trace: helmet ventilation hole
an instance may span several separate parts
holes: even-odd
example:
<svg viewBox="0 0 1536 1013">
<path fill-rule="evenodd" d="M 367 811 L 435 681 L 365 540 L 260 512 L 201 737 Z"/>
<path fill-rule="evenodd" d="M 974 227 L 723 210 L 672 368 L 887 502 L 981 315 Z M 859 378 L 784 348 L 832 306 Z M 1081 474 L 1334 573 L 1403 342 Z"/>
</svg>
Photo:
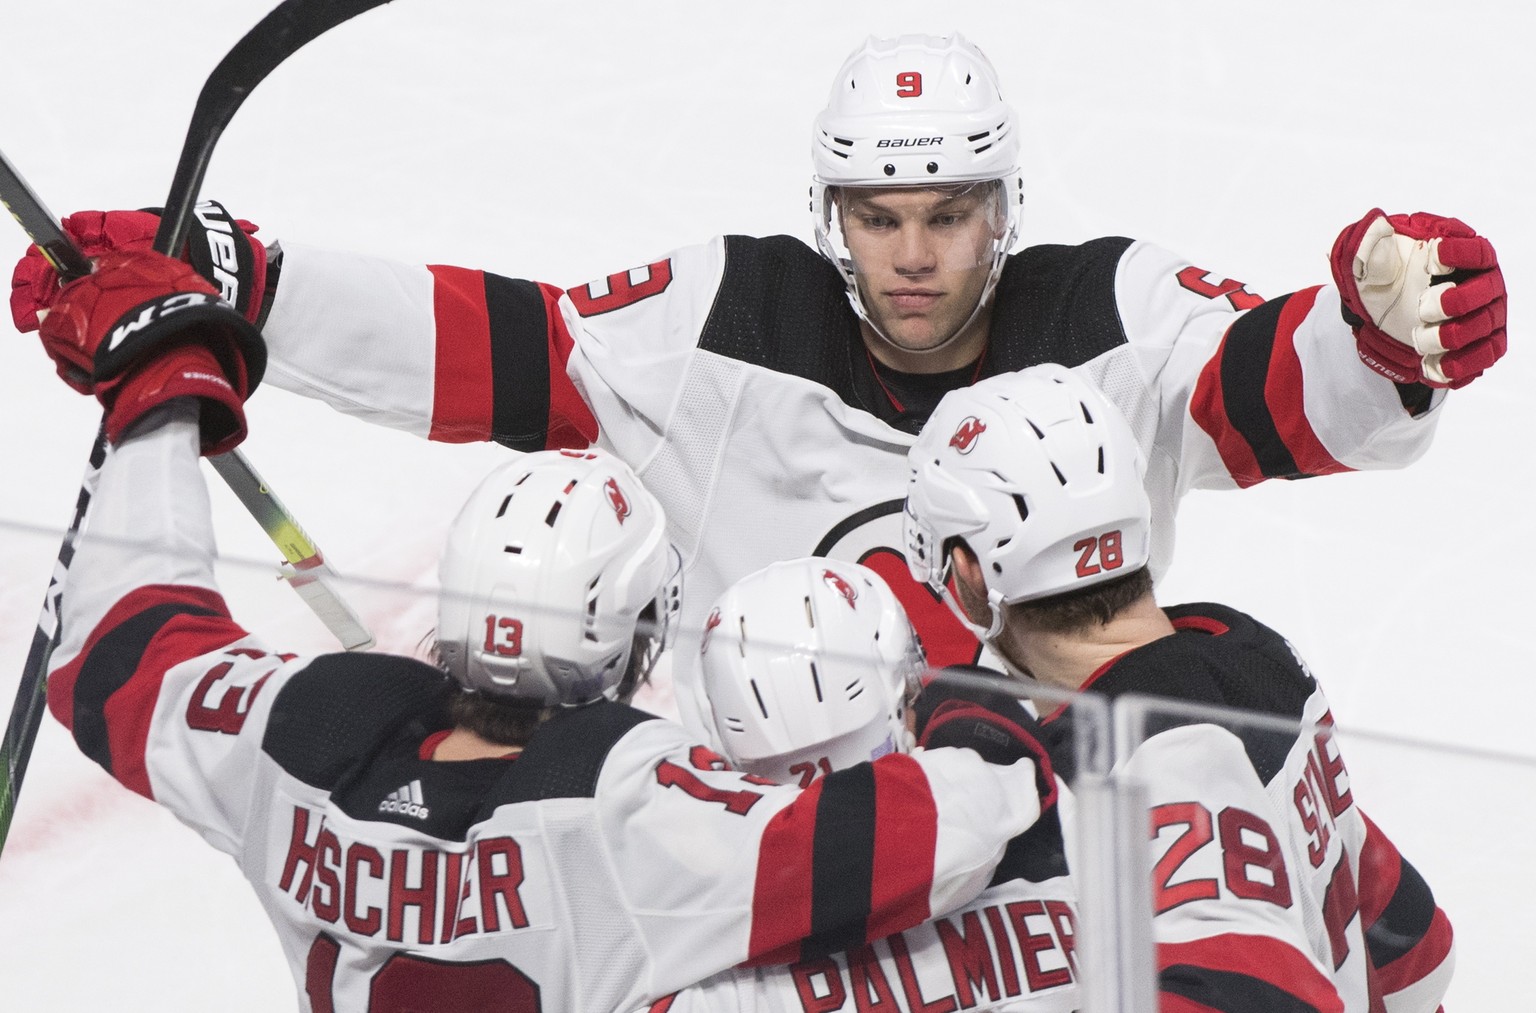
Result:
<svg viewBox="0 0 1536 1013">
<path fill-rule="evenodd" d="M 1056 464 L 1052 462 L 1052 469 L 1058 479 L 1059 483 L 1063 486 L 1067 486 L 1067 481 L 1064 475 Z"/>
<path fill-rule="evenodd" d="M 495 514 L 495 518 L 501 518 L 505 513 L 511 501 L 513 494 L 509 493 L 503 500 Z"/>
<path fill-rule="evenodd" d="M 599 592 L 597 586 L 598 581 L 595 577 L 587 586 L 584 639 L 595 643 L 598 639 L 594 629 Z"/>
<path fill-rule="evenodd" d="M 518 544 L 509 544 L 504 546 L 503 553 L 514 554 L 520 554 L 524 551 L 522 545 Z"/>
<path fill-rule="evenodd" d="M 544 521 L 547 527 L 554 527 L 556 519 L 560 513 L 562 504 L 557 501 L 551 507 Z"/>
<path fill-rule="evenodd" d="M 810 629 L 815 629 L 816 625 L 815 616 L 810 596 L 806 595 L 803 599 L 803 603 L 807 625 Z"/>
<path fill-rule="evenodd" d="M 754 696 L 761 714 L 765 719 L 769 716 L 758 686 L 757 681 L 752 679 L 751 684 Z"/>
<path fill-rule="evenodd" d="M 814 660 L 810 662 L 810 671 L 816 696 L 817 702 L 823 702 L 823 693 L 819 678 L 819 671 Z"/>
<path fill-rule="evenodd" d="M 849 700 L 855 699 L 864 693 L 865 687 L 861 679 L 856 679 L 846 685 L 845 691 Z"/>
</svg>

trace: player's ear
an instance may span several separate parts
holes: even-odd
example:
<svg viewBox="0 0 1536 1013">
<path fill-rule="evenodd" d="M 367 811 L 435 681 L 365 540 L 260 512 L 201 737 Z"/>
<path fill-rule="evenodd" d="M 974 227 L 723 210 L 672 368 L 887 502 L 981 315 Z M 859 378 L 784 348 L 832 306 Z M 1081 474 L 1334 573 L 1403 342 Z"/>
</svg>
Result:
<svg viewBox="0 0 1536 1013">
<path fill-rule="evenodd" d="M 964 542 L 956 540 L 950 547 L 951 572 L 957 598 L 966 615 L 972 622 L 985 627 L 991 624 L 991 611 L 987 602 L 987 590 L 982 568 L 978 558 Z"/>
</svg>

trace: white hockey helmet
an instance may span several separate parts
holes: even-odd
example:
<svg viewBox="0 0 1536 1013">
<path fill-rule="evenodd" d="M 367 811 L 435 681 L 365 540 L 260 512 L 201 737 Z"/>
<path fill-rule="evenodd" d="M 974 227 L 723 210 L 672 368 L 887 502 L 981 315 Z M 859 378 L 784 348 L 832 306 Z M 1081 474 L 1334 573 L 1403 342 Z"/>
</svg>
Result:
<svg viewBox="0 0 1536 1013">
<path fill-rule="evenodd" d="M 626 464 L 613 455 L 596 450 L 544 451 L 523 455 L 493 470 L 469 497 L 451 527 L 440 565 L 438 656 L 449 673 L 467 689 L 531 706 L 578 705 L 617 695 L 633 660 L 634 678 L 643 678 L 672 637 L 681 594 L 681 559 L 666 537 L 664 510 Z"/>
<path fill-rule="evenodd" d="M 834 199 L 838 187 L 928 187 L 968 183 L 995 183 L 1002 225 L 994 235 L 989 277 L 976 309 L 991 295 L 1017 234 L 1023 197 L 1017 117 L 1003 100 L 995 69 L 982 51 L 957 33 L 949 36 L 906 35 L 890 39 L 868 38 L 845 62 L 835 80 L 826 108 L 815 119 L 812 144 L 813 179 L 811 209 L 819 250 L 842 272 L 854 309 L 868 321 Z"/>
<path fill-rule="evenodd" d="M 816 557 L 775 563 L 734 583 L 718 599 L 706 622 L 701 648 L 704 687 L 725 756 L 739 770 L 778 781 L 809 783 L 810 778 L 912 746 L 905 715 L 925 667 L 920 644 L 897 597 L 875 572 L 858 564 Z"/>
<path fill-rule="evenodd" d="M 1087 587 L 1133 572 L 1147 563 L 1150 553 L 1150 502 L 1143 486 L 1144 458 L 1127 421 L 1094 385 L 1061 365 L 1047 364 L 997 376 L 945 395 L 908 453 L 910 476 L 904 514 L 906 555 L 913 578 L 940 592 L 959 619 L 985 641 L 995 638 L 1002 629 L 1002 606 Z M 992 621 L 985 629 L 967 618 L 949 586 L 950 548 L 958 538 L 977 555 L 987 582 Z"/>
</svg>

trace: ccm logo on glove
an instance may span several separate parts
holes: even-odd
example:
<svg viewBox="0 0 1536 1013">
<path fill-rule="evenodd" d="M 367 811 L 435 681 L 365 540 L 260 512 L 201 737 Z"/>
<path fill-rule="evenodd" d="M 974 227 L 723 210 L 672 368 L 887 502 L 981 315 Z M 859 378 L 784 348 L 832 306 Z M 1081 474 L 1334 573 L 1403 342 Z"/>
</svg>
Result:
<svg viewBox="0 0 1536 1013">
<path fill-rule="evenodd" d="M 196 292 L 183 292 L 156 298 L 138 308 L 137 315 L 131 319 L 125 317 L 109 334 L 108 340 L 97 357 L 98 373 L 112 373 L 112 369 L 106 365 L 105 358 L 118 351 L 124 340 L 133 335 L 142 333 L 153 323 L 179 311 L 194 307 L 220 303 L 222 297 Z M 124 351 L 130 358 L 133 353 L 131 346 Z"/>
</svg>

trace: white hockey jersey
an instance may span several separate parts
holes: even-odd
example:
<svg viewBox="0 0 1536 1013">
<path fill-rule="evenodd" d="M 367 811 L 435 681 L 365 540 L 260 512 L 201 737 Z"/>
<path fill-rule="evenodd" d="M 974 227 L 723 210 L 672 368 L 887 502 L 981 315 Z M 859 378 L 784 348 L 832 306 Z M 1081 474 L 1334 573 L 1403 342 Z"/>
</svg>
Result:
<svg viewBox="0 0 1536 1013">
<path fill-rule="evenodd" d="M 1454 960 L 1451 927 L 1425 882 L 1365 814 L 1354 797 L 1323 693 L 1287 641 L 1247 615 L 1216 604 L 1169 607 L 1177 633 L 1128 652 L 1099 670 L 1084 689 L 1113 698 L 1136 693 L 1191 704 L 1235 708 L 1283 719 L 1303 731 L 1220 724 L 1203 714 L 1160 710 L 1150 720 L 1147 737 L 1122 764 L 1149 792 L 1154 925 L 1162 1009 L 1180 1010 L 1434 1013 L 1450 979 Z M 1039 725 L 1059 774 L 1072 778 L 1072 707 L 1044 717 Z M 1070 804 L 1061 806 L 1070 856 L 1076 832 Z"/>
<path fill-rule="evenodd" d="M 456 267 L 416 266 L 286 244 L 280 280 L 265 328 L 271 354 L 266 383 L 324 400 L 341 411 L 442 441 L 496 440 L 521 451 L 597 441 L 626 459 L 664 505 L 687 568 L 680 640 L 672 669 L 678 712 L 695 734 L 711 734 L 697 671 L 696 639 L 712 600 L 735 580 L 776 560 L 817 554 L 857 561 L 878 571 L 900 596 L 935 666 L 976 662 L 983 649 L 933 595 L 910 579 L 901 551 L 900 513 L 907 475 L 905 453 L 941 391 L 877 368 L 862 343 L 840 274 L 795 238 L 727 236 L 569 290 Z M 1176 505 L 1189 488 L 1237 488 L 1264 480 L 1405 465 L 1428 447 L 1441 393 L 1397 387 L 1359 362 L 1334 289 L 1317 287 L 1268 301 L 1148 243 L 1107 237 L 1078 246 L 1032 246 L 1010 257 L 996 289 L 991 338 L 978 367 L 941 380 L 951 386 L 1045 362 L 1059 362 L 1086 372 L 1128 417 L 1149 460 L 1146 482 L 1154 508 L 1153 570 L 1160 573 L 1171 557 Z"/>
<path fill-rule="evenodd" d="M 62 635 L 48 682 L 49 707 L 81 749 L 123 784 L 163 805 L 240 865 L 278 932 L 306 1010 L 627 1010 L 749 959 L 796 960 L 886 935 L 969 900 L 986 886 L 1009 838 L 1029 827 L 1040 812 L 1033 764 L 993 765 L 960 748 L 891 756 L 826 777 L 805 791 L 736 774 L 676 724 L 621 704 L 606 702 L 562 712 L 541 726 L 518 757 L 441 763 L 430 757 L 448 725 L 442 706 L 452 685 L 440 671 L 410 658 L 365 654 L 295 657 L 252 636 L 232 619 L 213 582 L 209 500 L 198 466 L 196 423 L 166 408 L 157 428 L 136 435 L 108 456 L 63 600 Z"/>
<path fill-rule="evenodd" d="M 878 941 L 835 954 L 786 966 L 736 968 L 652 1004 L 647 1013 L 856 1013 L 876 1009 L 888 1013 L 951 1013 L 956 1010 L 1003 1011 L 1010 1013 L 1073 1013 L 1084 1004 L 1078 986 L 1076 892 L 1067 874 L 1060 824 L 1054 810 L 1048 810 L 1032 828 L 1012 843 L 989 888 L 964 908 Z"/>
</svg>

